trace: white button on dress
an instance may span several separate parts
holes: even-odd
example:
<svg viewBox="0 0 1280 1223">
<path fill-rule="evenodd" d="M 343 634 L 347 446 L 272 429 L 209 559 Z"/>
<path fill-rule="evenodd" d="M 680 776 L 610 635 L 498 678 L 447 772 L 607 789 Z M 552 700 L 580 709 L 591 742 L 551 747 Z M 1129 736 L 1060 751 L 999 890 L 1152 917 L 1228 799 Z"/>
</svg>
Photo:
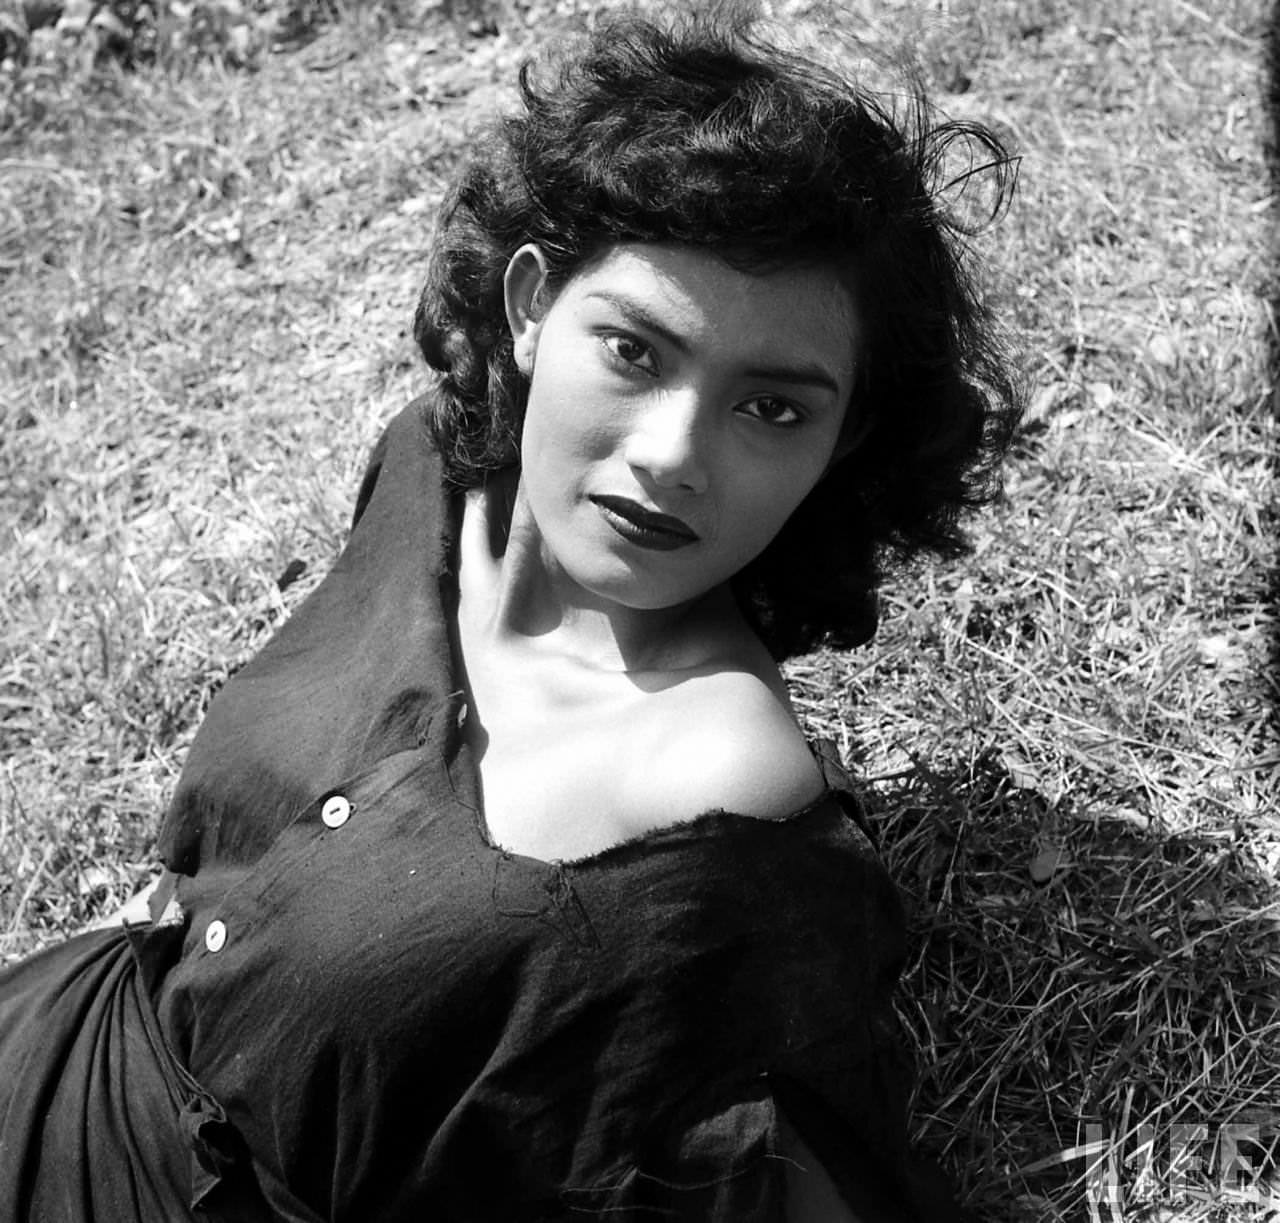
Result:
<svg viewBox="0 0 1280 1223">
<path fill-rule="evenodd" d="M 215 953 L 221 950 L 225 944 L 227 936 L 227 928 L 223 921 L 214 919 L 207 927 L 205 935 L 205 945 L 209 951 Z"/>
<path fill-rule="evenodd" d="M 344 796 L 336 795 L 329 798 L 322 807 L 321 816 L 322 821 L 328 828 L 335 829 L 341 827 L 350 818 L 351 806 L 348 800 Z"/>
</svg>

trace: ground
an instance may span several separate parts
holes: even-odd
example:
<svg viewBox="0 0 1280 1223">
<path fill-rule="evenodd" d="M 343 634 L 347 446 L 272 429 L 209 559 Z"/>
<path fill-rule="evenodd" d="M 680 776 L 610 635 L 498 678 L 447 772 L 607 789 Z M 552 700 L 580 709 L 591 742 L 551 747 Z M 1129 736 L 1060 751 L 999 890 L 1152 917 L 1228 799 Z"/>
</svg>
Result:
<svg viewBox="0 0 1280 1223">
<path fill-rule="evenodd" d="M 1277 459 L 1275 194 L 1278 19 L 1260 0 L 1008 0 L 865 4 L 840 6 L 875 41 L 908 38 L 944 111 L 994 123 L 1021 151 L 1020 193 L 1009 215 L 973 240 L 1026 379 L 1030 409 L 1009 468 L 1006 501 L 974 523 L 972 557 L 893 573 L 876 641 L 852 653 L 820 652 L 789 667 L 797 704 L 811 731 L 835 738 L 854 768 L 912 915 L 913 945 L 899 1010 L 920 1059 L 917 1132 L 955 1171 L 967 1199 L 989 1219 L 1259 1219 L 1280 1211 L 1274 1159 L 1280 1128 L 1280 753 L 1275 476 Z M 318 579 L 339 548 L 362 460 L 380 427 L 424 382 L 407 333 L 437 200 L 479 124 L 510 96 L 513 65 L 534 46 L 589 18 L 598 5 L 398 3 L 249 9 L 226 3 L 163 6 L 152 40 L 132 57 L 97 35 L 38 30 L 0 73 L 0 621 L 0 958 L 13 958 L 103 917 L 150 876 L 158 818 L 207 700 Z M 1253 1168 L 1230 1170 L 1232 1143 Z M 812 5 L 775 3 L 787 20 Z"/>
</svg>

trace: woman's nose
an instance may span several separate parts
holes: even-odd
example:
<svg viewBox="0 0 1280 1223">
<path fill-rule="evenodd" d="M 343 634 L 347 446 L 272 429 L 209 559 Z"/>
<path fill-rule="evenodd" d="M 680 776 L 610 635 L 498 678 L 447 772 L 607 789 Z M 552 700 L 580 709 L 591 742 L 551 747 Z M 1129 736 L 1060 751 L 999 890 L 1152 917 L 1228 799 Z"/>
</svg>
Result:
<svg viewBox="0 0 1280 1223">
<path fill-rule="evenodd" d="M 705 492 L 708 483 L 705 427 L 698 394 L 691 392 L 682 394 L 668 394 L 646 407 L 634 421 L 626 443 L 625 459 L 633 469 L 644 474 L 657 486 L 669 489 L 683 488 L 695 493 Z"/>
</svg>

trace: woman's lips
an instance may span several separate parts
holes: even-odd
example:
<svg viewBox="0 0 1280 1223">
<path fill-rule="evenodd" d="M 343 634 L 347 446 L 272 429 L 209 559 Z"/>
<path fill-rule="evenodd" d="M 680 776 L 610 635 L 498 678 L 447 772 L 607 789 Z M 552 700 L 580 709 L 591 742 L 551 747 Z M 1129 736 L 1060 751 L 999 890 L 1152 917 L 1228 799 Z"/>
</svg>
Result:
<svg viewBox="0 0 1280 1223">
<path fill-rule="evenodd" d="M 623 538 L 640 547 L 656 550 L 673 550 L 696 543 L 699 537 L 689 526 L 677 517 L 652 511 L 625 497 L 593 494 L 589 499 L 600 511 L 606 522 Z"/>
</svg>

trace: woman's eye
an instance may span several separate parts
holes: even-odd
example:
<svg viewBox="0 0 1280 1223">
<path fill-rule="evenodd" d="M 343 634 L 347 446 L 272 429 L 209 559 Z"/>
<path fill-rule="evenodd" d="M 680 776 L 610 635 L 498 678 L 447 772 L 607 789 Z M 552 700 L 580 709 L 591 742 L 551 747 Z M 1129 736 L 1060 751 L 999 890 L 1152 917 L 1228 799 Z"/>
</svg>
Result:
<svg viewBox="0 0 1280 1223">
<path fill-rule="evenodd" d="M 748 401 L 740 406 L 738 411 L 771 426 L 784 427 L 797 425 L 803 422 L 804 416 L 794 405 L 785 400 L 769 397 L 762 397 Z"/>
<path fill-rule="evenodd" d="M 631 336 L 619 333 L 611 333 L 601 336 L 602 342 L 612 356 L 628 366 L 640 369 L 648 373 L 657 373 L 656 359 L 650 346 Z"/>
</svg>

